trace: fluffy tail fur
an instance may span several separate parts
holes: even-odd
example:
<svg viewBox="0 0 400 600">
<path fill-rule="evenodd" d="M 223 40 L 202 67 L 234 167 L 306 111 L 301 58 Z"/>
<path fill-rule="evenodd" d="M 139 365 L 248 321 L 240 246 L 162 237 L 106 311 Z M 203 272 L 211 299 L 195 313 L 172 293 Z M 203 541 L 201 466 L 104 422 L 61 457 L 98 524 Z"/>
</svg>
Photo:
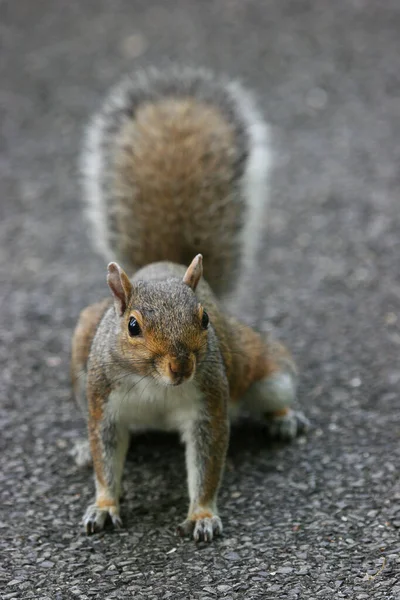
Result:
<svg viewBox="0 0 400 600">
<path fill-rule="evenodd" d="M 83 183 L 84 195 L 96 245 L 108 261 L 117 259 L 130 273 L 153 261 L 167 260 L 187 265 L 198 252 L 203 253 L 206 277 L 216 294 L 223 294 L 234 287 L 241 273 L 253 263 L 258 249 L 268 198 L 268 184 L 271 162 L 269 131 L 252 97 L 241 84 L 200 69 L 171 68 L 163 71 L 152 69 L 135 73 L 114 88 L 88 127 L 82 158 Z"/>
</svg>

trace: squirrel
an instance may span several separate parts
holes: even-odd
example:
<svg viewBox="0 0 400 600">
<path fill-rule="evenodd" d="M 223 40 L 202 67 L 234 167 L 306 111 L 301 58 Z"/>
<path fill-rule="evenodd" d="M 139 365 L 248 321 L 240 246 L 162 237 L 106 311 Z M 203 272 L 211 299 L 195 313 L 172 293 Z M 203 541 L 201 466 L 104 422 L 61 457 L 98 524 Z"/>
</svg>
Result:
<svg viewBox="0 0 400 600">
<path fill-rule="evenodd" d="M 88 534 L 102 530 L 110 518 L 115 528 L 122 525 L 119 506 L 122 472 L 131 432 L 150 428 L 179 432 L 186 447 L 187 480 L 190 503 L 187 517 L 178 527 L 178 532 L 199 541 L 210 541 L 223 531 L 216 503 L 229 441 L 230 420 L 243 409 L 263 419 L 272 434 L 289 439 L 307 430 L 307 418 L 291 409 L 296 394 L 297 370 L 289 351 L 278 341 L 266 339 L 225 311 L 220 300 L 226 293 L 240 289 L 240 280 L 255 261 L 260 242 L 261 224 L 267 202 L 271 157 L 269 130 L 253 97 L 242 84 L 202 69 L 173 67 L 162 71 L 151 69 L 132 73 L 113 89 L 87 129 L 81 160 L 83 193 L 97 246 L 111 262 L 108 266 L 107 282 L 111 292 L 110 298 L 87 307 L 81 314 L 73 336 L 71 369 L 73 393 L 87 420 L 88 442 L 78 450 L 77 462 L 82 464 L 91 457 L 95 473 L 96 499 L 86 510 L 83 521 Z"/>
</svg>

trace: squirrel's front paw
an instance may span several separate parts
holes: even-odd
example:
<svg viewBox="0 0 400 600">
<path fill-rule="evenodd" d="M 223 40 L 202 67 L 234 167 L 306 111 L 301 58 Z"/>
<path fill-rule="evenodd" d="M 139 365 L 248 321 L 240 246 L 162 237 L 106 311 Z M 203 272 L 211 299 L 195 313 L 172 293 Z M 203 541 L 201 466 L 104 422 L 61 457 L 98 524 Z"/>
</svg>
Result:
<svg viewBox="0 0 400 600">
<path fill-rule="evenodd" d="M 105 524 L 108 517 L 110 518 L 115 528 L 119 528 L 122 527 L 122 521 L 119 515 L 119 508 L 114 505 L 100 507 L 95 504 L 91 504 L 87 509 L 83 518 L 83 522 L 88 535 L 98 532 L 104 529 Z"/>
<path fill-rule="evenodd" d="M 222 524 L 221 520 L 218 516 L 211 513 L 196 515 L 191 518 L 189 518 L 179 525 L 177 529 L 178 534 L 182 536 L 192 536 L 195 542 L 203 541 L 207 542 L 211 542 L 214 537 L 220 535 L 222 532 Z"/>
</svg>

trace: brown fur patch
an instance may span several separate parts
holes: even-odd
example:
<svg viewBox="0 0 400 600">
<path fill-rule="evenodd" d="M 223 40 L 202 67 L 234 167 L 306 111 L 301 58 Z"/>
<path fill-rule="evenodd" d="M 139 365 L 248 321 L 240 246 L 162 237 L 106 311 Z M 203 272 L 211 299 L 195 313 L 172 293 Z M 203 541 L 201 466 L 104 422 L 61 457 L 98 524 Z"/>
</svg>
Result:
<svg viewBox="0 0 400 600">
<path fill-rule="evenodd" d="M 109 298 L 89 306 L 82 311 L 73 335 L 72 343 L 71 372 L 72 383 L 75 394 L 77 393 L 76 388 L 79 376 L 81 372 L 86 370 L 86 366 L 92 342 L 98 325 L 107 308 L 112 304 Z"/>
<path fill-rule="evenodd" d="M 105 508 L 116 507 L 117 507 L 117 504 L 115 500 L 112 500 L 108 498 L 104 498 L 100 497 L 96 499 L 96 506 L 101 509 Z"/>
<path fill-rule="evenodd" d="M 189 519 L 193 521 L 201 520 L 206 518 L 210 518 L 214 517 L 212 512 L 208 510 L 201 509 L 196 511 L 189 516 Z"/>
<path fill-rule="evenodd" d="M 95 422 L 98 422 L 102 420 L 103 416 L 104 410 L 103 411 L 104 402 L 102 398 L 96 397 L 93 401 L 93 398 L 89 403 L 89 415 L 91 419 Z"/>
<path fill-rule="evenodd" d="M 229 384 L 231 400 L 235 401 L 241 397 L 254 381 L 256 381 L 267 375 L 272 366 L 267 359 L 267 355 L 266 348 L 262 341 L 261 337 L 251 329 L 245 326 L 233 319 L 229 319 L 229 323 L 231 331 L 229 335 L 224 338 L 221 347 L 222 353 L 226 367 Z"/>
</svg>

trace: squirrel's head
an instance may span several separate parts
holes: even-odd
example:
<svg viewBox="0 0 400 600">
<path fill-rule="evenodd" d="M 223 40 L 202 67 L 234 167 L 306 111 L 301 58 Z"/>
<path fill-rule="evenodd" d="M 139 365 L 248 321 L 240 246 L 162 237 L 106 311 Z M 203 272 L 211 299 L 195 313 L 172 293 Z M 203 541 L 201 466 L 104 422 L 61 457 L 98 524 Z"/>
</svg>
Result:
<svg viewBox="0 0 400 600">
<path fill-rule="evenodd" d="M 122 364 L 140 376 L 150 376 L 164 385 L 178 385 L 193 378 L 198 364 L 206 353 L 209 319 L 206 311 L 197 300 L 195 291 L 202 274 L 202 255 L 196 255 L 182 279 L 174 278 L 164 280 L 131 282 L 124 271 L 114 262 L 108 266 L 108 283 L 114 298 L 115 309 L 118 321 L 118 333 L 116 350 Z"/>
</svg>

